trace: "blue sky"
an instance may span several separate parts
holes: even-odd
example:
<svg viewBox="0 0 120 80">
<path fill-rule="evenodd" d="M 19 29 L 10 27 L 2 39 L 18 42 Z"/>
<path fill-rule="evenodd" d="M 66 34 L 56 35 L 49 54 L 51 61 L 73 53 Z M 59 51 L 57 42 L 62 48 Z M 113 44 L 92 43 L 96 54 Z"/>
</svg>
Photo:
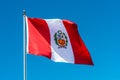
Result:
<svg viewBox="0 0 120 80">
<path fill-rule="evenodd" d="M 46 58 L 39 56 L 27 55 L 27 73 L 28 80 L 120 80 L 120 4 L 119 6 L 120 2 L 119 0 L 1 0 L 0 3 L 0 25 L 1 23 L 0 30 L 0 80 L 22 80 L 23 78 L 23 32 L 22 34 L 23 28 L 23 21 L 22 12 L 24 8 L 27 12 L 27 16 L 31 17 L 44 18 L 56 18 L 67 19 L 77 23 L 79 27 L 79 32 L 86 45 L 90 52 L 94 63 L 95 64 L 94 66 L 82 65 L 77 65 L 61 63 L 55 63 L 51 61 Z"/>
</svg>

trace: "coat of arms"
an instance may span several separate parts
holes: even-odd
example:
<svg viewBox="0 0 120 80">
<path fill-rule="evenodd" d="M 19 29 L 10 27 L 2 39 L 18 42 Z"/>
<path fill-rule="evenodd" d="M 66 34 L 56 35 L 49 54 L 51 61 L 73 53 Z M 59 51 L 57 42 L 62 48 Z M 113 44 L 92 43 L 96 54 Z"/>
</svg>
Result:
<svg viewBox="0 0 120 80">
<path fill-rule="evenodd" d="M 68 40 L 66 34 L 65 36 L 65 32 L 64 34 L 61 30 L 59 30 L 55 33 L 54 38 L 55 42 L 58 46 L 58 48 L 66 48 L 67 44 L 68 44 Z"/>
</svg>

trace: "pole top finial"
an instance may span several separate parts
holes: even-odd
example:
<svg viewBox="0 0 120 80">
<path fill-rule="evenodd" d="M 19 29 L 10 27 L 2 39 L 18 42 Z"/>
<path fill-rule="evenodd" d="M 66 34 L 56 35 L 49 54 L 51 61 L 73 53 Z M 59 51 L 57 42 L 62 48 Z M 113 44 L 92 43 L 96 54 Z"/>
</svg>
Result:
<svg viewBox="0 0 120 80">
<path fill-rule="evenodd" d="M 26 13 L 26 10 L 23 10 L 23 14 L 25 17 Z"/>
</svg>

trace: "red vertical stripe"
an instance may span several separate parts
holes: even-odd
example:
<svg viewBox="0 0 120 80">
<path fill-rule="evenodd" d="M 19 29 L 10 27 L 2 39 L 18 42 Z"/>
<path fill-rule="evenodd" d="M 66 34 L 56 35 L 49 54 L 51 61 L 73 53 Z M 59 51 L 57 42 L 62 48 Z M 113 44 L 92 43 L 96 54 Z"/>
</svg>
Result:
<svg viewBox="0 0 120 80">
<path fill-rule="evenodd" d="M 28 18 L 28 43 L 29 41 L 28 46 L 28 53 L 36 55 L 47 56 L 45 57 L 51 58 L 51 54 L 50 39 L 50 34 L 48 26 L 46 22 L 44 21 L 46 20 L 35 18 Z"/>
<path fill-rule="evenodd" d="M 93 65 L 92 58 L 91 60 L 90 54 L 84 43 L 81 38 L 79 34 L 77 29 L 77 25 L 74 23 L 67 20 L 63 20 L 63 23 L 68 33 L 72 47 L 74 55 L 75 59 L 74 57 L 75 64 L 86 64 Z"/>
</svg>

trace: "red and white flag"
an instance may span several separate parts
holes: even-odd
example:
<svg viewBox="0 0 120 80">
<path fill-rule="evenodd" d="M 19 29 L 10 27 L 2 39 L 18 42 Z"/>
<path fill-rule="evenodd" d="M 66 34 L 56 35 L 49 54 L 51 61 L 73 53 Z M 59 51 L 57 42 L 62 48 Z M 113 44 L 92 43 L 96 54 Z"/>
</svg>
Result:
<svg viewBox="0 0 120 80">
<path fill-rule="evenodd" d="M 93 65 L 92 58 L 91 60 L 90 54 L 84 43 L 81 38 L 78 32 L 77 26 L 76 24 L 72 22 L 67 20 L 55 19 L 46 19 L 34 18 L 30 18 L 26 17 L 27 33 L 27 50 L 28 54 L 31 54 L 39 56 L 44 56 L 52 60 L 52 61 L 59 62 L 63 62 L 77 64 L 86 64 Z"/>
</svg>

